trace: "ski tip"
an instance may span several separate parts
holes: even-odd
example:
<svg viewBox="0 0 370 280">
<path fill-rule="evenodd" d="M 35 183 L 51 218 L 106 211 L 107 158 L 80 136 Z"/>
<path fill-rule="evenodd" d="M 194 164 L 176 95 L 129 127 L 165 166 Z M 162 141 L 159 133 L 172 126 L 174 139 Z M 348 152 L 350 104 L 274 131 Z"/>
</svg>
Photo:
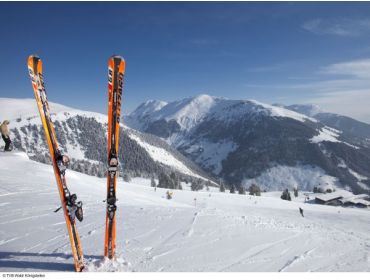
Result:
<svg viewBox="0 0 370 280">
<path fill-rule="evenodd" d="M 29 56 L 27 60 L 27 62 L 28 66 L 33 68 L 36 66 L 34 65 L 40 64 L 38 63 L 42 61 L 41 60 L 39 56 L 35 54 L 33 54 Z"/>
<path fill-rule="evenodd" d="M 125 61 L 123 57 L 118 55 L 112 55 L 109 60 L 114 59 L 119 59 L 124 62 Z"/>
<path fill-rule="evenodd" d="M 28 60 L 33 59 L 40 59 L 40 57 L 36 54 L 31 54 L 30 56 L 29 54 Z"/>
</svg>

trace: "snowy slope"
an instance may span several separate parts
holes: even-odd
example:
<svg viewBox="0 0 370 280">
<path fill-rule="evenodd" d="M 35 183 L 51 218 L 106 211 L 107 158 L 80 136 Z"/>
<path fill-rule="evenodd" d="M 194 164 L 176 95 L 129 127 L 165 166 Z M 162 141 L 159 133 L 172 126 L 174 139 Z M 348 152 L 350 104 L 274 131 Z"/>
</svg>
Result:
<svg viewBox="0 0 370 280">
<path fill-rule="evenodd" d="M 301 197 L 291 202 L 283 201 L 267 194 L 263 198 L 224 193 L 206 192 L 175 191 L 173 201 L 164 199 L 165 189 L 158 189 L 155 193 L 147 180 L 138 179 L 130 183 L 118 182 L 117 247 L 118 258 L 116 262 L 102 262 L 105 209 L 105 180 L 68 170 L 67 177 L 70 188 L 84 203 L 85 220 L 78 225 L 89 271 L 283 271 L 370 271 L 370 210 L 341 208 L 308 204 L 304 204 Z M 0 267 L 0 271 L 73 271 L 73 266 L 62 214 L 53 212 L 59 205 L 54 176 L 50 166 L 28 160 L 24 153 L 0 153 Z M 298 206 L 304 209 L 304 218 L 299 215 Z"/>
<path fill-rule="evenodd" d="M 101 126 L 104 131 L 101 133 L 106 133 L 107 125 L 107 116 L 103 114 L 75 109 L 51 102 L 49 102 L 50 109 L 54 123 L 59 125 L 59 131 L 57 126 L 57 136 L 61 148 L 72 160 L 87 161 L 94 164 L 99 164 L 97 159 L 88 158 L 87 154 L 92 154 L 96 148 L 93 144 L 100 146 L 104 143 L 96 141 L 107 136 L 98 134 Z M 43 141 L 43 131 L 36 103 L 34 99 L 20 99 L 0 98 L 0 120 L 10 119 L 11 138 L 18 144 L 18 148 L 34 156 L 37 161 L 37 155 L 48 154 L 46 145 Z M 172 149 L 170 152 L 166 147 L 171 148 L 162 140 L 158 138 L 157 142 L 163 142 L 162 148 L 156 147 L 145 142 L 145 136 L 121 124 L 127 136 L 142 147 L 153 161 L 184 174 L 195 177 L 203 177 L 198 175 L 196 171 L 189 167 L 187 163 L 181 161 Z M 149 103 L 147 105 L 151 104 L 151 110 L 157 109 L 165 104 L 159 103 Z M 162 153 L 152 153 L 154 148 Z M 100 126 L 88 126 L 95 122 Z M 92 135 L 86 136 L 87 130 Z M 100 163 L 105 165 L 105 161 Z M 139 138 L 137 135 L 144 136 Z M 60 130 L 61 132 L 58 136 Z"/>
<path fill-rule="evenodd" d="M 129 137 L 135 141 L 148 152 L 149 155 L 158 162 L 164 165 L 170 166 L 181 172 L 181 173 L 195 177 L 201 178 L 205 180 L 207 180 L 207 179 L 203 177 L 198 175 L 193 171 L 189 168 L 182 162 L 176 158 L 168 151 L 162 148 L 158 147 L 155 146 L 143 141 L 137 135 L 129 133 Z"/>
<path fill-rule="evenodd" d="M 278 165 L 269 169 L 259 176 L 252 179 L 245 179 L 242 184 L 247 190 L 251 184 L 257 184 L 263 190 L 275 191 L 285 189 L 292 190 L 296 188 L 300 190 L 308 191 L 312 191 L 315 186 L 324 190 L 336 188 L 343 188 L 344 186 L 339 182 L 337 178 L 326 174 L 325 171 L 318 167 L 314 167 L 305 165 L 289 166 Z"/>
<path fill-rule="evenodd" d="M 16 126 L 20 126 L 23 124 L 35 123 L 38 121 L 33 121 L 33 119 L 39 119 L 39 114 L 36 103 L 34 99 L 20 99 L 4 98 L 0 98 L 0 104 L 1 108 L 0 115 L 0 120 L 9 120 L 13 123 L 11 124 L 20 123 Z M 91 117 L 102 123 L 106 122 L 106 116 L 102 114 L 94 112 L 84 111 L 65 106 L 57 103 L 49 102 L 50 109 L 53 119 L 61 121 L 67 118 L 72 116 L 79 115 L 87 117 Z"/>
<path fill-rule="evenodd" d="M 294 105 L 286 106 L 282 105 L 282 107 L 284 107 L 290 110 L 295 111 L 300 113 L 311 117 L 315 117 L 318 114 L 323 112 L 323 111 L 318 105 L 312 104 L 292 104 Z"/>
</svg>

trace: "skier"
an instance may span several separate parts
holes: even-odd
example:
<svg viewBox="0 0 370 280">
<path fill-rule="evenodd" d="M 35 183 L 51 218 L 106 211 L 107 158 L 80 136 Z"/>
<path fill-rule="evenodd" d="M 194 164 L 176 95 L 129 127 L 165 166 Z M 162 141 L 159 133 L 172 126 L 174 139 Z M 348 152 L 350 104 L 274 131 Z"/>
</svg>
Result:
<svg viewBox="0 0 370 280">
<path fill-rule="evenodd" d="M 299 207 L 299 211 L 302 216 L 303 217 L 304 217 L 303 210 L 303 209 Z"/>
<path fill-rule="evenodd" d="M 10 122 L 7 120 L 3 120 L 5 121 L 1 124 L 0 129 L 2 137 L 5 143 L 5 146 L 4 151 L 11 151 L 10 146 L 11 142 L 10 137 L 8 126 Z"/>
<path fill-rule="evenodd" d="M 167 190 L 166 194 L 166 198 L 169 200 L 172 199 L 173 193 L 168 190 Z"/>
</svg>

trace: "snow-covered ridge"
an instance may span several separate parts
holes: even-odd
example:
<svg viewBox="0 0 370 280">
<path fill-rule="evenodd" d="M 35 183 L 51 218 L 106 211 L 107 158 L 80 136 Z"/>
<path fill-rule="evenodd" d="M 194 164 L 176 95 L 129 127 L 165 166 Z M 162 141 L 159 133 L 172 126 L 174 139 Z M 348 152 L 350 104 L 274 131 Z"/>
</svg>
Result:
<svg viewBox="0 0 370 280">
<path fill-rule="evenodd" d="M 311 117 L 315 117 L 315 115 L 325 112 L 317 105 L 313 104 L 292 104 L 294 105 L 284 106 L 280 106 L 288 109 Z"/>
<path fill-rule="evenodd" d="M 250 101 L 254 103 L 261 106 L 266 109 L 270 112 L 270 116 L 273 117 L 289 118 L 294 119 L 301 122 L 306 122 L 304 121 L 308 120 L 312 122 L 317 122 L 317 120 L 313 118 L 303 114 L 284 108 L 277 106 L 275 106 L 259 102 L 255 100 Z"/>
<path fill-rule="evenodd" d="M 151 114 L 161 109 L 168 104 L 168 102 L 162 101 L 152 100 L 148 100 L 137 107 L 133 113 L 132 111 L 132 116 L 140 117 L 144 116 L 148 114 Z"/>
<path fill-rule="evenodd" d="M 35 118 L 37 123 L 40 123 L 39 118 L 39 114 L 37 106 L 35 99 L 29 98 L 25 99 L 0 98 L 0 120 L 4 120 L 6 119 L 11 121 L 13 126 L 14 121 L 19 122 L 25 122 L 31 123 L 35 122 L 34 120 Z M 94 112 L 80 110 L 49 101 L 49 105 L 51 113 L 53 120 L 65 120 L 66 118 L 78 115 L 82 116 L 95 118 L 98 122 L 103 123 L 107 123 L 107 116 L 103 114 Z"/>
<path fill-rule="evenodd" d="M 314 118 L 277 106 L 270 105 L 253 100 L 234 100 L 202 94 L 198 96 L 183 99 L 178 101 L 170 102 L 162 106 L 165 103 L 160 103 L 161 105 L 156 107 L 156 110 L 150 110 L 142 109 L 148 107 L 147 103 L 143 103 L 134 111 L 129 116 L 136 126 L 139 118 L 143 111 L 145 111 L 145 122 L 154 122 L 161 119 L 168 120 L 175 120 L 180 126 L 182 130 L 188 131 L 194 127 L 207 117 L 211 116 L 221 120 L 229 121 L 236 117 L 246 114 L 261 114 L 273 117 L 288 118 L 303 122 L 307 121 L 318 122 Z M 152 101 L 149 104 L 157 104 Z"/>
</svg>

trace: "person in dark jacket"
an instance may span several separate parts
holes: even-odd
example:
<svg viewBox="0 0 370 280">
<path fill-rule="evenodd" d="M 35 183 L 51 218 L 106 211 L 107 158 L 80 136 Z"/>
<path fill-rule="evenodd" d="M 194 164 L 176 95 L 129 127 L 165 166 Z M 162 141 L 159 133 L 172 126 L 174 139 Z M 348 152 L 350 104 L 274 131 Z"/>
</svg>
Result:
<svg viewBox="0 0 370 280">
<path fill-rule="evenodd" d="M 299 208 L 299 211 L 302 216 L 303 217 L 304 217 L 303 210 L 302 208 Z"/>
<path fill-rule="evenodd" d="M 3 139 L 5 143 L 5 146 L 4 151 L 11 151 L 10 146 L 11 143 L 9 130 L 8 127 L 8 126 L 10 122 L 7 120 L 5 120 L 0 126 L 0 131 Z"/>
</svg>

